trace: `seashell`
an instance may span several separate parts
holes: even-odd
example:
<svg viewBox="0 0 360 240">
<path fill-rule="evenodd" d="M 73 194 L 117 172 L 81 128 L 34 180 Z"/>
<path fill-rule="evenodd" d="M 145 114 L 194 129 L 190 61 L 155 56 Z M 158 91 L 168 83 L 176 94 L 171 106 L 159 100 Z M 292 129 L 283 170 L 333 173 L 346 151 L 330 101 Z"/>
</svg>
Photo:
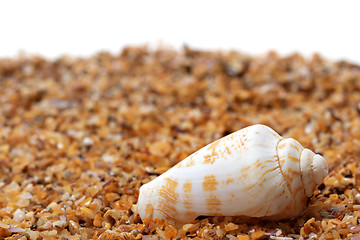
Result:
<svg viewBox="0 0 360 240">
<path fill-rule="evenodd" d="M 138 200 L 138 210 L 141 218 L 161 218 L 176 226 L 193 221 L 199 216 L 241 216 L 262 218 L 276 220 L 295 217 L 301 214 L 305 207 L 308 198 L 312 196 L 316 186 L 321 183 L 328 173 L 328 166 L 326 160 L 321 156 L 303 148 L 300 143 L 291 138 L 283 138 L 267 126 L 258 124 L 240 130 L 218 140 L 204 147 L 191 155 L 157 178 L 141 187 Z"/>
</svg>

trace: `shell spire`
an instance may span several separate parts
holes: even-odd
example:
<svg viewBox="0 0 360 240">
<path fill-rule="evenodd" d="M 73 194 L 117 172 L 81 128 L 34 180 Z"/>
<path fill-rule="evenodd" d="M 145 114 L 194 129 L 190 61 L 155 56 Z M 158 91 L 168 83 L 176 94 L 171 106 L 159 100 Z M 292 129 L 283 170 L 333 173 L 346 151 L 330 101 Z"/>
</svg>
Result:
<svg viewBox="0 0 360 240">
<path fill-rule="evenodd" d="M 301 214 L 306 205 L 307 198 L 313 194 L 316 185 L 320 184 L 327 175 L 328 169 L 326 160 L 321 156 L 303 148 L 300 143 L 291 138 L 283 138 L 272 129 L 264 125 L 257 124 L 237 131 L 206 146 L 191 155 L 157 178 L 141 187 L 138 202 L 138 209 L 141 218 L 162 218 L 175 225 L 179 225 L 193 221 L 197 216 L 240 216 L 279 219 L 295 217 Z"/>
</svg>

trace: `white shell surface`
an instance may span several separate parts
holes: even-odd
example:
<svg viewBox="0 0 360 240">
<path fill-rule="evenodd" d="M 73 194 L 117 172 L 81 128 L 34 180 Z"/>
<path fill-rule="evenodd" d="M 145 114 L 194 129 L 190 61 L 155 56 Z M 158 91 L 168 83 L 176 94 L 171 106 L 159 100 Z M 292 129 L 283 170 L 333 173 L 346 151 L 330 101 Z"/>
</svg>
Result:
<svg viewBox="0 0 360 240">
<path fill-rule="evenodd" d="M 303 149 L 299 143 L 292 139 L 284 139 L 269 127 L 262 125 L 254 125 L 238 131 L 214 142 L 204 147 L 188 157 L 159 177 L 141 187 L 138 203 L 138 209 L 141 218 L 162 218 L 174 224 L 191 222 L 198 216 L 202 215 L 209 216 L 221 215 L 228 216 L 236 216 L 286 218 L 298 215 L 304 207 L 306 202 L 305 191 L 303 187 L 300 170 L 300 156 Z"/>
</svg>

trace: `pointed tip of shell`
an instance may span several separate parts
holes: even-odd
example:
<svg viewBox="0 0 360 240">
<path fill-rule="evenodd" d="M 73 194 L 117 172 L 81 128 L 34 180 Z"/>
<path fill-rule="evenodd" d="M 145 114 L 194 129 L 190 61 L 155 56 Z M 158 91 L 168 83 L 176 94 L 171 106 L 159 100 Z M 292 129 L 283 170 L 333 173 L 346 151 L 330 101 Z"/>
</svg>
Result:
<svg viewBox="0 0 360 240">
<path fill-rule="evenodd" d="M 306 197 L 311 197 L 313 194 L 315 187 L 323 182 L 324 178 L 327 176 L 328 172 L 328 165 L 325 159 L 321 156 L 315 153 L 308 149 L 304 149 L 301 154 L 300 161 L 301 172 L 303 185 Z"/>
<path fill-rule="evenodd" d="M 314 182 L 317 184 L 315 185 L 321 184 L 328 173 L 328 165 L 326 161 L 321 155 L 317 154 L 313 157 L 313 161 L 312 165 Z"/>
</svg>

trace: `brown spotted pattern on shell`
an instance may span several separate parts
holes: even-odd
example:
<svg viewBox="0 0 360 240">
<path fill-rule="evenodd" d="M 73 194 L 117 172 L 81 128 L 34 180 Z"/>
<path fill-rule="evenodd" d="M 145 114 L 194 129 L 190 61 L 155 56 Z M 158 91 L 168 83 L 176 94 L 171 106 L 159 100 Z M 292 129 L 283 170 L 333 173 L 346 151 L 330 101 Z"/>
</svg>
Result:
<svg viewBox="0 0 360 240">
<path fill-rule="evenodd" d="M 176 225 L 192 222 L 197 216 L 234 216 L 261 217 L 275 220 L 294 217 L 298 216 L 305 209 L 307 199 L 312 195 L 317 185 L 321 183 L 328 173 L 328 168 L 326 160 L 308 149 L 304 149 L 299 142 L 291 138 L 283 138 L 270 128 L 259 124 L 245 128 L 209 144 L 191 155 L 157 178 L 141 187 L 138 202 L 138 209 L 141 218 L 160 218 Z"/>
</svg>

